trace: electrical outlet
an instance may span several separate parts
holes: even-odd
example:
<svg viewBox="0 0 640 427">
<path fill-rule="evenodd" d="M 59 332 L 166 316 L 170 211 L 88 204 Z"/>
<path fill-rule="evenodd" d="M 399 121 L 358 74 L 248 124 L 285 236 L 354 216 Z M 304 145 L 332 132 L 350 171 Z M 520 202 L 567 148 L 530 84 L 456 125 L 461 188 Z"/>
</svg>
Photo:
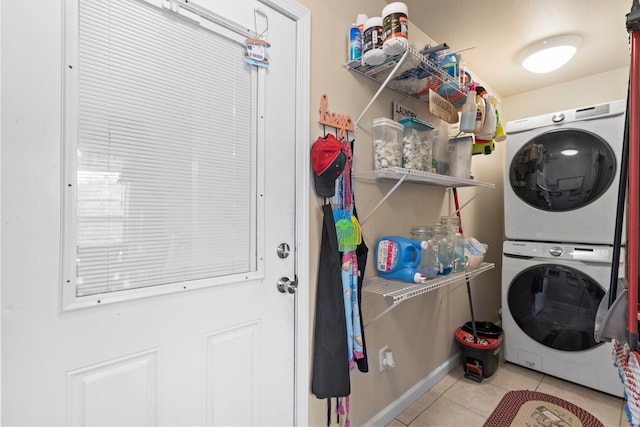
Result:
<svg viewBox="0 0 640 427">
<path fill-rule="evenodd" d="M 384 371 L 387 367 L 384 362 L 385 358 L 385 355 L 388 350 L 388 346 L 383 346 L 379 351 L 379 370 L 380 372 Z"/>
</svg>

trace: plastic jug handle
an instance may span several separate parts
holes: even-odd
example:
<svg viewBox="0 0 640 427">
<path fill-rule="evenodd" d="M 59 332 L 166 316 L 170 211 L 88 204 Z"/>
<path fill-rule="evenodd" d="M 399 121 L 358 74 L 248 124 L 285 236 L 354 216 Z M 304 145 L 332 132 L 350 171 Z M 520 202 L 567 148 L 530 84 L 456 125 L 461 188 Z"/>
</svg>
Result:
<svg viewBox="0 0 640 427">
<path fill-rule="evenodd" d="M 405 261 L 408 266 L 413 268 L 417 267 L 420 263 L 421 259 L 421 250 L 412 245 L 407 247 L 407 257 Z"/>
</svg>

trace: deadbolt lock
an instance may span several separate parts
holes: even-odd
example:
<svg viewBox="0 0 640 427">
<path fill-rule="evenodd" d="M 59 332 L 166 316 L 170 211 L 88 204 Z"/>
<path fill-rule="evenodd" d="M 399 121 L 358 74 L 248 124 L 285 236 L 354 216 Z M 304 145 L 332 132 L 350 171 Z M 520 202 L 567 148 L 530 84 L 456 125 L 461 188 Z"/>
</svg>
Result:
<svg viewBox="0 0 640 427">
<path fill-rule="evenodd" d="M 277 255 L 282 259 L 284 259 L 288 257 L 290 253 L 290 247 L 288 243 L 282 243 L 278 246 L 277 251 Z"/>
</svg>

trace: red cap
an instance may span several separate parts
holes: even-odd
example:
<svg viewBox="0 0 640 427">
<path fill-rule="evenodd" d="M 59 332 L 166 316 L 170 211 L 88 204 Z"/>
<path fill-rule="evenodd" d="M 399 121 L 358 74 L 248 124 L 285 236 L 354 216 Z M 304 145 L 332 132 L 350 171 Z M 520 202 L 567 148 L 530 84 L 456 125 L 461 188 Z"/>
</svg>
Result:
<svg viewBox="0 0 640 427">
<path fill-rule="evenodd" d="M 316 190 L 319 195 L 325 197 L 333 197 L 335 193 L 335 179 L 343 172 L 346 162 L 346 155 L 343 151 L 343 144 L 338 141 L 332 134 L 324 138 L 320 137 L 313 144 L 311 150 L 311 165 L 314 172 L 314 181 Z"/>
</svg>

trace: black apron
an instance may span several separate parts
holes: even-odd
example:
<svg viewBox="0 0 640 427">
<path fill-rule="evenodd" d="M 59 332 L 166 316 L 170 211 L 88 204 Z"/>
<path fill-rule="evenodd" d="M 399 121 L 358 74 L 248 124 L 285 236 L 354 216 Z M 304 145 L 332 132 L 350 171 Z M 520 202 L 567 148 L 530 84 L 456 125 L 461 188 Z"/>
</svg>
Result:
<svg viewBox="0 0 640 427">
<path fill-rule="evenodd" d="M 311 392 L 319 399 L 348 396 L 350 392 L 349 361 L 345 309 L 342 291 L 341 266 L 341 261 L 332 209 L 329 203 L 322 205 L 323 217 L 323 223 L 317 282 L 314 333 L 312 376 Z"/>
</svg>

